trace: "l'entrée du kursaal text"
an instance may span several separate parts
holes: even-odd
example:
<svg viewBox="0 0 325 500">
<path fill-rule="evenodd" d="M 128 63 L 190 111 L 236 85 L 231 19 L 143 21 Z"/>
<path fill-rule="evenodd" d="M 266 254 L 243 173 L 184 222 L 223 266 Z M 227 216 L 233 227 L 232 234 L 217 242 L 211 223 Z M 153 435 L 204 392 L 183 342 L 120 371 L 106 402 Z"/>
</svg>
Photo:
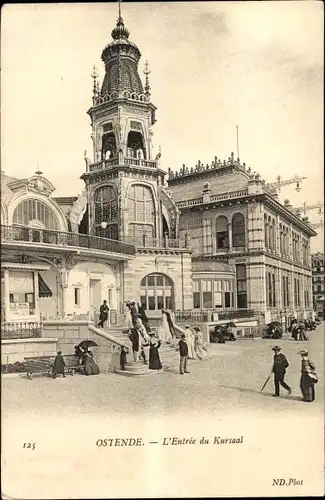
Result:
<svg viewBox="0 0 325 500">
<path fill-rule="evenodd" d="M 147 445 L 152 445 L 173 446 L 205 444 L 221 445 L 230 444 L 244 444 L 244 436 L 228 437 L 219 436 L 195 438 L 175 437 L 171 436 L 169 437 L 163 437 L 157 440 L 145 441 L 140 437 L 109 438 L 97 439 L 96 444 L 97 447 L 135 447 Z"/>
</svg>

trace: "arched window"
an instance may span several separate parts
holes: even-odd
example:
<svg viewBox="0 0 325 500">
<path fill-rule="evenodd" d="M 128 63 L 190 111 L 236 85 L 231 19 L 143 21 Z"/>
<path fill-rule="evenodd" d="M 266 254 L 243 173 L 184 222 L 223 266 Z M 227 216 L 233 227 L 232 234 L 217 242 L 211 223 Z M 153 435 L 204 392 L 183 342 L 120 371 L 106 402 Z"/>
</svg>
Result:
<svg viewBox="0 0 325 500">
<path fill-rule="evenodd" d="M 172 281 L 165 275 L 158 273 L 152 273 L 143 278 L 140 284 L 140 300 L 141 302 L 147 310 L 158 310 L 165 309 L 174 310 L 174 294 Z"/>
<path fill-rule="evenodd" d="M 128 223 L 129 221 L 128 230 L 129 236 L 136 237 L 141 237 L 145 235 L 148 237 L 155 237 L 156 232 L 155 227 L 155 208 L 153 195 L 151 190 L 148 186 L 137 184 L 130 187 L 128 198 L 128 206 L 129 214 Z"/>
<path fill-rule="evenodd" d="M 21 202 L 17 206 L 14 211 L 13 218 L 13 224 L 27 226 L 39 229 L 59 230 L 59 223 L 56 215 L 52 209 L 42 201 L 35 199 L 26 199 Z"/>
<path fill-rule="evenodd" d="M 233 216 L 232 223 L 232 237 L 233 247 L 238 247 L 245 246 L 245 218 L 243 214 L 239 213 L 238 213 Z"/>
<path fill-rule="evenodd" d="M 227 217 L 223 216 L 219 216 L 216 221 L 216 237 L 217 249 L 228 249 L 229 247 L 229 238 L 228 225 L 228 221 Z"/>
<path fill-rule="evenodd" d="M 116 191 L 113 186 L 104 186 L 96 191 L 94 203 L 95 207 L 95 231 L 97 236 L 118 240 L 118 204 Z M 104 222 L 107 224 L 106 228 L 102 228 L 100 224 Z"/>
</svg>

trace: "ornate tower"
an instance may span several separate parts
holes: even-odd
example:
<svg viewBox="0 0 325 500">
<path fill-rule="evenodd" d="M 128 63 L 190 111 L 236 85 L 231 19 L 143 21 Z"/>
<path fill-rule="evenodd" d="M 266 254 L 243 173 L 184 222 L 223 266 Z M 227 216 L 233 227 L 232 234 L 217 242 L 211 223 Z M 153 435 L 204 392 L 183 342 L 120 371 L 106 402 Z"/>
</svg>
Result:
<svg viewBox="0 0 325 500">
<path fill-rule="evenodd" d="M 129 40 L 129 32 L 125 26 L 119 8 L 119 16 L 116 26 L 112 31 L 112 41 L 103 50 L 102 57 L 105 67 L 105 75 L 100 88 L 97 71 L 93 71 L 93 104 L 88 113 L 91 118 L 93 149 L 93 161 L 86 159 L 86 172 L 81 178 L 85 181 L 87 190 L 89 233 L 113 239 L 123 239 L 135 242 L 145 234 L 147 238 L 162 238 L 167 229 L 170 237 L 175 237 L 173 229 L 170 231 L 162 213 L 161 203 L 162 187 L 166 173 L 159 168 L 160 153 L 153 160 L 151 140 L 156 108 L 150 101 L 149 69 L 146 62 L 144 73 L 146 78 L 144 87 L 138 72 L 138 63 L 141 55 L 137 46 Z"/>
</svg>

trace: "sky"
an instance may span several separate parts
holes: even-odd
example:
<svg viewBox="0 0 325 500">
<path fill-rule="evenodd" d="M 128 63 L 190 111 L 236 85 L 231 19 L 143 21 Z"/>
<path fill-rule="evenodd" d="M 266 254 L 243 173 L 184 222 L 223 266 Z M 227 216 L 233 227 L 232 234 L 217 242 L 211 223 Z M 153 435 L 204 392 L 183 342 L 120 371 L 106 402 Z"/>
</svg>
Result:
<svg viewBox="0 0 325 500">
<path fill-rule="evenodd" d="M 136 43 L 142 54 L 139 64 L 139 72 L 143 80 L 144 62 L 148 60 L 150 68 L 151 98 L 157 109 L 153 140 L 155 152 L 162 150 L 161 167 L 167 171 L 168 167 L 179 170 L 183 163 L 191 167 L 199 160 L 209 164 L 215 155 L 224 160 L 236 151 L 236 125 L 239 131 L 239 150 L 241 160 L 261 175 L 266 182 L 274 182 L 279 174 L 284 179 L 290 179 L 296 174 L 307 177 L 299 194 L 293 185 L 281 188 L 280 199 L 289 198 L 294 206 L 311 205 L 323 200 L 323 28 L 323 3 L 314 1 L 249 2 L 182 2 L 122 3 L 122 16 L 130 34 L 130 40 Z M 91 157 L 90 120 L 86 113 L 92 102 L 92 66 L 96 65 L 101 81 L 105 73 L 100 53 L 111 40 L 111 32 L 119 15 L 117 2 L 85 4 L 27 4 L 5 5 L 2 10 L 1 59 L 2 63 L 1 138 L 1 170 L 10 176 L 29 177 L 39 168 L 56 188 L 54 196 L 75 196 L 83 190 L 83 183 L 79 178 L 85 170 L 84 151 Z M 321 228 L 317 237 L 312 239 L 312 251 L 323 251 L 324 234 Z M 318 210 L 308 212 L 311 222 L 319 222 Z"/>
</svg>

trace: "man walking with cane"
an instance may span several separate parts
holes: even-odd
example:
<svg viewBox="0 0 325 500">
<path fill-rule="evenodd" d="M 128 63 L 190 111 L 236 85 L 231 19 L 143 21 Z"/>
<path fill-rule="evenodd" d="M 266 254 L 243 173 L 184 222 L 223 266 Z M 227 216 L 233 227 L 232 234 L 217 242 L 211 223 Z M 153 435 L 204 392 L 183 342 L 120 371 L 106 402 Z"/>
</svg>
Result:
<svg viewBox="0 0 325 500">
<path fill-rule="evenodd" d="M 280 396 L 280 385 L 287 390 L 289 395 L 290 395 L 292 391 L 290 387 L 285 383 L 284 379 L 286 371 L 289 365 L 288 361 L 285 355 L 281 353 L 281 347 L 276 346 L 271 349 L 274 351 L 274 359 L 273 363 L 272 372 L 274 374 L 274 378 L 275 394 L 273 394 L 274 398 Z"/>
</svg>

